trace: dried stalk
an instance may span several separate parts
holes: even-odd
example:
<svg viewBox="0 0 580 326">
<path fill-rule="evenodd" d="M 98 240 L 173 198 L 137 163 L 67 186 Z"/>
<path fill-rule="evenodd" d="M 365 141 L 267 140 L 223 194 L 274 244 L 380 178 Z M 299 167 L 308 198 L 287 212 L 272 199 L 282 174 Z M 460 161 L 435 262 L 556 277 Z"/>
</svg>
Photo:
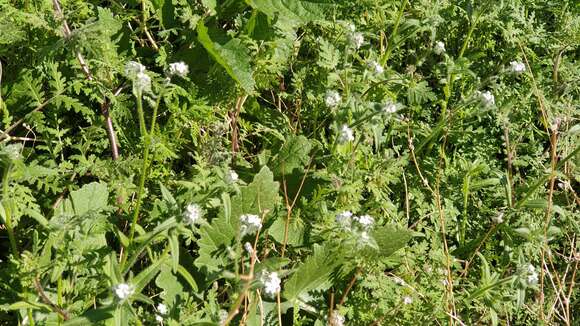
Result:
<svg viewBox="0 0 580 326">
<path fill-rule="evenodd" d="M 105 98 L 101 107 L 101 113 L 105 120 L 105 126 L 108 136 L 111 148 L 112 153 L 112 159 L 117 160 L 119 156 L 118 151 L 118 146 L 116 138 L 115 129 L 114 131 L 112 120 L 109 113 L 110 102 Z M 53 0 L 53 6 L 55 13 L 56 18 L 61 20 L 63 24 L 63 32 L 65 39 L 70 39 L 72 33 L 70 28 L 65 18 L 58 0 Z M 90 81 L 95 80 L 91 72 L 89 67 L 80 51 L 77 51 L 76 54 L 77 59 L 86 78 Z"/>
</svg>

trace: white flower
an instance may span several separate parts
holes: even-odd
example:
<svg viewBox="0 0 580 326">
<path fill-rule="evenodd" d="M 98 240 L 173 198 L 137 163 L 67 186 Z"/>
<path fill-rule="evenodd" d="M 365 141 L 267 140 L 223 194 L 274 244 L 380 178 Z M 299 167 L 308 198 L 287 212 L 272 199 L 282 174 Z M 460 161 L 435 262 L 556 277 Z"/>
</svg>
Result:
<svg viewBox="0 0 580 326">
<path fill-rule="evenodd" d="M 346 124 L 341 127 L 339 138 L 338 140 L 340 143 L 344 143 L 349 142 L 354 140 L 354 137 L 352 129 L 350 129 Z"/>
<path fill-rule="evenodd" d="M 332 108 L 333 108 L 339 105 L 341 101 L 341 97 L 339 93 L 335 91 L 331 90 L 326 92 L 324 100 L 327 107 Z"/>
<path fill-rule="evenodd" d="M 130 61 L 125 64 L 124 70 L 125 74 L 128 78 L 133 79 L 140 73 L 144 73 L 146 69 L 143 65 L 137 62 L 133 61 Z"/>
<path fill-rule="evenodd" d="M 397 276 L 394 276 L 393 278 L 393 282 L 398 285 L 402 285 L 401 286 L 405 285 L 405 281 L 401 278 Z"/>
<path fill-rule="evenodd" d="M 350 34 L 349 40 L 351 44 L 354 48 L 358 49 L 363 45 L 364 41 L 364 35 L 363 37 L 362 33 L 356 32 Z"/>
<path fill-rule="evenodd" d="M 344 326 L 345 321 L 345 317 L 343 316 L 335 310 L 334 310 L 331 315 L 330 320 L 330 325 L 333 326 Z"/>
<path fill-rule="evenodd" d="M 443 279 L 442 278 L 441 283 L 443 286 L 447 286 L 449 283 L 447 279 Z"/>
<path fill-rule="evenodd" d="M 352 216 L 353 216 L 352 212 L 348 211 L 344 211 L 338 214 L 337 213 L 336 219 L 337 223 L 343 225 L 350 225 Z"/>
<path fill-rule="evenodd" d="M 159 315 L 155 315 L 155 318 L 157 322 L 162 323 L 163 321 L 163 317 Z"/>
<path fill-rule="evenodd" d="M 151 93 L 151 79 L 147 74 L 143 72 L 139 72 L 136 76 L 133 81 L 133 87 L 135 92 L 139 94 L 147 93 Z"/>
<path fill-rule="evenodd" d="M 280 288 L 281 280 L 276 272 L 270 272 L 264 271 L 261 277 L 261 282 L 262 282 L 264 286 L 264 290 L 267 295 L 272 296 L 276 295 L 280 291 L 281 287 Z"/>
<path fill-rule="evenodd" d="M 374 61 L 370 61 L 366 63 L 368 67 L 374 74 L 379 75 L 383 73 L 384 71 L 384 69 L 378 62 Z"/>
<path fill-rule="evenodd" d="M 493 94 L 489 91 L 483 92 L 483 93 L 478 91 L 477 94 L 481 103 L 486 107 L 493 106 L 495 103 L 495 99 Z"/>
<path fill-rule="evenodd" d="M 346 22 L 345 27 L 348 31 L 352 33 L 355 32 L 356 28 L 354 24 L 350 23 L 347 23 Z"/>
<path fill-rule="evenodd" d="M 374 223 L 374 218 L 368 215 L 362 215 L 364 216 L 356 217 L 355 218 L 355 219 L 365 230 L 371 228 Z"/>
<path fill-rule="evenodd" d="M 525 64 L 521 62 L 515 61 L 511 61 L 510 64 L 510 71 L 513 73 L 518 74 L 524 72 L 526 69 Z"/>
<path fill-rule="evenodd" d="M 231 170 L 230 169 L 227 173 L 225 178 L 227 183 L 234 183 L 238 180 L 239 176 L 238 175 L 235 171 Z"/>
<path fill-rule="evenodd" d="M 438 55 L 442 55 L 441 54 L 446 52 L 445 45 L 442 41 L 437 41 L 435 44 L 434 48 L 434 52 Z"/>
<path fill-rule="evenodd" d="M 253 253 L 253 247 L 250 242 L 245 242 L 244 244 L 244 248 L 251 256 Z"/>
<path fill-rule="evenodd" d="M 256 215 L 250 214 L 245 214 L 240 217 L 240 222 L 242 223 L 241 227 L 241 231 L 242 235 L 251 234 L 252 234 L 261 229 L 262 225 L 260 217 Z"/>
<path fill-rule="evenodd" d="M 504 214 L 504 212 L 500 212 L 500 213 L 496 215 L 491 218 L 492 220 L 495 224 L 499 224 L 503 223 L 504 219 L 503 220 Z"/>
<path fill-rule="evenodd" d="M 126 299 L 134 293 L 134 289 L 133 285 L 128 284 L 124 283 L 114 285 L 113 290 L 114 294 L 121 300 L 125 300 Z"/>
<path fill-rule="evenodd" d="M 382 108 L 382 112 L 386 113 L 387 114 L 392 114 L 397 112 L 399 108 L 399 105 L 396 103 L 389 101 L 385 103 Z"/>
<path fill-rule="evenodd" d="M 189 71 L 188 66 L 187 64 L 181 61 L 179 62 L 172 63 L 169 65 L 169 69 L 168 73 L 171 77 L 172 76 L 186 77 Z"/>
<path fill-rule="evenodd" d="M 538 283 L 539 279 L 538 274 L 536 271 L 534 266 L 530 264 L 527 268 L 527 281 L 528 285 L 534 285 Z"/>
<path fill-rule="evenodd" d="M 195 204 L 190 204 L 186 207 L 186 211 L 184 212 L 185 222 L 187 224 L 199 224 L 203 213 L 201 208 L 199 205 Z"/>
<path fill-rule="evenodd" d="M 159 303 L 157 307 L 158 312 L 162 315 L 166 315 L 168 313 L 168 309 L 166 305 L 162 303 Z"/>
<path fill-rule="evenodd" d="M 410 296 L 405 296 L 403 299 L 403 303 L 406 305 L 410 304 L 414 301 L 413 300 Z"/>
</svg>

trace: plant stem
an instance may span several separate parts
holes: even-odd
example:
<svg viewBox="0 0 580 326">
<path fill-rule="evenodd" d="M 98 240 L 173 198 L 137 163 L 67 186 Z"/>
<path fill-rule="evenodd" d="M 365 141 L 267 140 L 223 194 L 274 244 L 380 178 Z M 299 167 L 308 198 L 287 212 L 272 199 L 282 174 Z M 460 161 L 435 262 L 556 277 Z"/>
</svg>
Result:
<svg viewBox="0 0 580 326">
<path fill-rule="evenodd" d="M 11 216 L 12 208 L 11 210 L 12 203 L 8 199 L 8 194 L 9 178 L 10 172 L 12 165 L 10 162 L 6 167 L 4 171 L 3 178 L 3 196 L 2 194 L 3 207 L 5 211 L 5 216 L 6 222 L 5 220 L 6 229 L 8 234 L 11 250 L 15 260 L 18 256 L 18 252 L 16 242 L 16 240 L 13 229 Z"/>
<path fill-rule="evenodd" d="M 393 49 L 394 44 L 394 40 L 398 32 L 398 30 L 402 16 L 407 5 L 409 1 L 410 0 L 404 0 L 404 1 L 399 9 L 394 25 L 393 30 L 389 38 L 385 55 L 382 59 L 381 61 L 381 65 L 386 65 Z"/>
<path fill-rule="evenodd" d="M 132 220 L 130 231 L 129 242 L 127 248 L 128 249 L 131 247 L 134 237 L 135 230 L 138 219 L 140 209 L 142 201 L 142 195 L 144 187 L 147 171 L 149 153 L 149 149 L 150 139 L 146 129 L 144 116 L 142 104 L 142 94 L 136 94 L 137 100 L 137 107 L 140 130 L 144 143 L 143 154 L 143 158 L 140 177 L 139 182 L 137 193 L 137 200 L 135 208 L 133 215 Z M 121 267 L 124 263 L 128 255 L 128 251 L 123 257 L 121 261 Z"/>
</svg>

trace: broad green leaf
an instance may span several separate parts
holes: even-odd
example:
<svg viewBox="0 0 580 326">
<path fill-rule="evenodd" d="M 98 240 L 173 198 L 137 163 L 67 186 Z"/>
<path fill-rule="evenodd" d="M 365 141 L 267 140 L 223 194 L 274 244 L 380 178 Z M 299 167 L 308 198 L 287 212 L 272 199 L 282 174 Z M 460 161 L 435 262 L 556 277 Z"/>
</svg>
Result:
<svg viewBox="0 0 580 326">
<path fill-rule="evenodd" d="M 161 297 L 166 303 L 172 306 L 175 302 L 176 297 L 182 294 L 183 290 L 183 286 L 181 284 L 178 279 L 172 271 L 171 267 L 165 264 L 161 269 L 161 271 L 155 281 L 156 285 L 163 290 Z"/>
<path fill-rule="evenodd" d="M 330 248 L 326 246 L 314 245 L 314 253 L 303 262 L 295 271 L 289 279 L 285 282 L 284 297 L 290 301 L 297 300 L 304 295 L 313 290 L 324 290 L 330 287 L 330 277 L 332 272 L 340 263 L 340 259 L 332 252 Z"/>
<path fill-rule="evenodd" d="M 84 185 L 81 189 L 70 192 L 70 198 L 66 200 L 60 205 L 58 210 L 62 213 L 66 213 L 73 214 L 77 216 L 81 216 L 88 212 L 101 210 L 107 207 L 107 203 L 109 192 L 105 183 L 94 182 Z"/>
<path fill-rule="evenodd" d="M 222 209 L 219 217 L 214 219 L 211 223 L 202 226 L 200 232 L 201 239 L 198 241 L 199 249 L 199 256 L 195 262 L 196 266 L 200 267 L 205 267 L 210 271 L 218 271 L 223 267 L 227 265 L 229 251 L 238 233 L 240 216 L 244 214 L 255 214 L 261 216 L 266 212 L 273 210 L 279 198 L 278 193 L 279 183 L 273 181 L 273 174 L 267 167 L 263 167 L 259 173 L 254 176 L 254 180 L 247 186 L 240 188 L 240 193 L 231 198 L 231 218 L 226 215 L 229 210 Z M 222 198 L 227 204 L 228 196 Z"/>
<path fill-rule="evenodd" d="M 240 194 L 236 195 L 231 201 L 232 207 L 232 221 L 237 226 L 240 216 L 244 214 L 255 214 L 260 216 L 268 211 L 272 211 L 278 201 L 279 183 L 274 181 L 273 174 L 268 167 L 264 166 L 259 173 L 255 175 L 251 184 L 242 188 Z"/>
<path fill-rule="evenodd" d="M 324 12 L 329 9 L 331 5 L 323 3 L 319 1 L 283 0 L 246 0 L 247 3 L 255 9 L 267 15 L 271 19 L 278 19 L 284 28 L 290 28 L 316 20 L 321 20 L 325 17 Z"/>
<path fill-rule="evenodd" d="M 399 229 L 392 225 L 387 225 L 378 227 L 374 230 L 371 233 L 378 246 L 379 250 L 377 251 L 373 249 L 366 249 L 369 250 L 374 251 L 374 254 L 377 254 L 383 257 L 387 257 L 391 255 L 396 251 L 404 247 L 411 237 L 412 235 L 411 231 L 404 229 Z"/>
<path fill-rule="evenodd" d="M 250 58 L 245 47 L 239 39 L 231 38 L 212 30 L 210 36 L 210 30 L 205 26 L 203 21 L 200 20 L 197 26 L 198 40 L 217 63 L 223 67 L 226 71 L 240 86 L 247 93 L 252 93 L 255 86 L 255 82 L 252 75 L 252 70 L 250 64 Z"/>
<path fill-rule="evenodd" d="M 307 138 L 301 135 L 302 136 L 290 136 L 281 148 L 272 163 L 272 170 L 277 175 L 286 175 L 291 174 L 294 169 L 301 168 L 307 165 L 309 160 L 309 154 L 311 149 L 311 145 Z"/>
<path fill-rule="evenodd" d="M 305 228 L 303 222 L 298 217 L 293 217 L 289 224 L 288 233 L 287 244 L 294 246 L 297 246 L 302 244 L 304 240 L 304 234 Z M 278 243 L 283 243 L 285 230 L 285 218 L 277 218 L 267 231 Z"/>
</svg>

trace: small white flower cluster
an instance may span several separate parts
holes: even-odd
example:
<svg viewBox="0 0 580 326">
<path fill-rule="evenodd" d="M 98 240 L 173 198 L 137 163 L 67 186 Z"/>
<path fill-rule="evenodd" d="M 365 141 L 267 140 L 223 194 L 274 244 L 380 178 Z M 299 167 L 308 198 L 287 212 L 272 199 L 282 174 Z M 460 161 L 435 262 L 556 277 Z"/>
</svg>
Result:
<svg viewBox="0 0 580 326">
<path fill-rule="evenodd" d="M 496 224 L 500 224 L 504 222 L 504 212 L 500 212 L 496 215 L 492 216 L 492 221 Z"/>
<path fill-rule="evenodd" d="M 409 296 L 405 296 L 403 299 L 403 303 L 406 305 L 408 305 L 412 303 L 413 301 L 413 299 Z"/>
<path fill-rule="evenodd" d="M 356 49 L 359 49 L 364 43 L 364 37 L 362 33 L 358 32 L 356 32 L 356 28 L 354 24 L 350 23 L 346 25 L 346 29 L 348 30 L 348 40 L 350 43 L 350 45 Z"/>
<path fill-rule="evenodd" d="M 437 41 L 435 44 L 433 51 L 438 55 L 440 55 L 446 52 L 445 45 L 442 41 Z"/>
<path fill-rule="evenodd" d="M 386 114 L 393 114 L 397 112 L 399 110 L 400 106 L 399 104 L 388 100 L 382 107 L 382 112 Z"/>
<path fill-rule="evenodd" d="M 510 72 L 517 74 L 523 73 L 526 69 L 524 62 L 512 61 L 510 63 Z"/>
<path fill-rule="evenodd" d="M 489 91 L 482 92 L 478 91 L 477 90 L 476 95 L 477 95 L 479 100 L 484 107 L 490 107 L 494 105 L 495 105 L 495 98 L 493 94 Z"/>
<path fill-rule="evenodd" d="M 341 102 L 341 97 L 339 93 L 333 90 L 330 90 L 326 92 L 324 99 L 326 106 L 330 108 L 334 108 L 338 106 Z"/>
<path fill-rule="evenodd" d="M 383 73 L 384 72 L 384 68 L 378 62 L 374 61 L 369 61 L 368 63 L 367 61 L 367 66 L 374 74 L 379 75 Z"/>
<path fill-rule="evenodd" d="M 257 231 L 261 229 L 262 225 L 260 217 L 258 215 L 250 214 L 245 214 L 241 216 L 240 215 L 241 228 L 240 226 L 242 236 L 249 234 L 253 234 L 257 232 Z"/>
<path fill-rule="evenodd" d="M 530 286 L 536 285 L 538 283 L 539 279 L 538 274 L 534 266 L 530 264 L 527 267 L 526 272 L 525 270 L 527 284 Z"/>
<path fill-rule="evenodd" d="M 146 73 L 146 68 L 141 64 L 137 62 L 133 61 L 128 61 L 125 66 L 125 75 L 133 81 L 133 91 L 138 97 L 144 93 L 151 93 L 151 79 Z"/>
<path fill-rule="evenodd" d="M 352 129 L 348 127 L 349 126 L 345 124 L 341 127 L 338 139 L 339 143 L 343 144 L 354 140 L 354 136 L 353 131 Z"/>
<path fill-rule="evenodd" d="M 244 245 L 244 249 L 251 255 L 253 255 L 253 251 L 254 252 L 252 244 L 249 242 L 245 242 Z"/>
<path fill-rule="evenodd" d="M 185 224 L 200 224 L 202 215 L 203 215 L 203 212 L 200 206 L 192 203 L 187 206 L 185 212 L 184 211 Z"/>
<path fill-rule="evenodd" d="M 178 62 L 172 63 L 169 66 L 168 74 L 169 76 L 173 76 L 186 77 L 189 71 L 188 65 L 182 61 Z"/>
<path fill-rule="evenodd" d="M 264 286 L 264 290 L 266 294 L 270 296 L 274 296 L 278 293 L 279 293 L 281 288 L 280 283 L 281 285 L 281 280 L 279 277 L 277 272 L 272 272 L 264 271 L 261 276 L 260 280 Z"/>
<path fill-rule="evenodd" d="M 344 211 L 336 215 L 336 221 L 343 229 L 353 233 L 359 236 L 359 243 L 364 245 L 368 244 L 371 240 L 369 233 L 373 226 L 375 222 L 374 218 L 369 215 L 354 216 L 352 212 L 348 211 Z"/>
<path fill-rule="evenodd" d="M 354 216 L 352 212 L 348 211 L 344 211 L 336 215 L 336 220 L 338 224 L 340 224 L 343 228 L 351 230 L 354 227 L 367 231 L 371 229 L 375 222 L 374 218 L 370 215 Z"/>
<path fill-rule="evenodd" d="M 235 183 L 239 178 L 238 174 L 234 171 L 233 170 L 229 170 L 226 175 L 225 177 L 225 181 L 228 183 Z"/>
<path fill-rule="evenodd" d="M 345 321 L 345 317 L 339 313 L 335 310 L 334 310 L 331 315 L 330 320 L 329 322 L 330 326 L 344 326 Z"/>
<path fill-rule="evenodd" d="M 125 283 L 121 283 L 116 285 L 112 289 L 117 298 L 122 301 L 133 295 L 134 291 L 134 286 L 130 284 Z"/>
<path fill-rule="evenodd" d="M 165 304 L 161 303 L 159 303 L 157 307 L 157 310 L 159 314 L 156 314 L 155 318 L 157 322 L 162 323 L 164 319 L 163 315 L 164 316 L 166 316 L 168 313 L 169 312 L 167 307 Z"/>
<path fill-rule="evenodd" d="M 359 49 L 364 43 L 364 37 L 362 33 L 358 32 L 354 32 L 349 35 L 349 40 L 351 44 L 355 49 Z"/>
</svg>

